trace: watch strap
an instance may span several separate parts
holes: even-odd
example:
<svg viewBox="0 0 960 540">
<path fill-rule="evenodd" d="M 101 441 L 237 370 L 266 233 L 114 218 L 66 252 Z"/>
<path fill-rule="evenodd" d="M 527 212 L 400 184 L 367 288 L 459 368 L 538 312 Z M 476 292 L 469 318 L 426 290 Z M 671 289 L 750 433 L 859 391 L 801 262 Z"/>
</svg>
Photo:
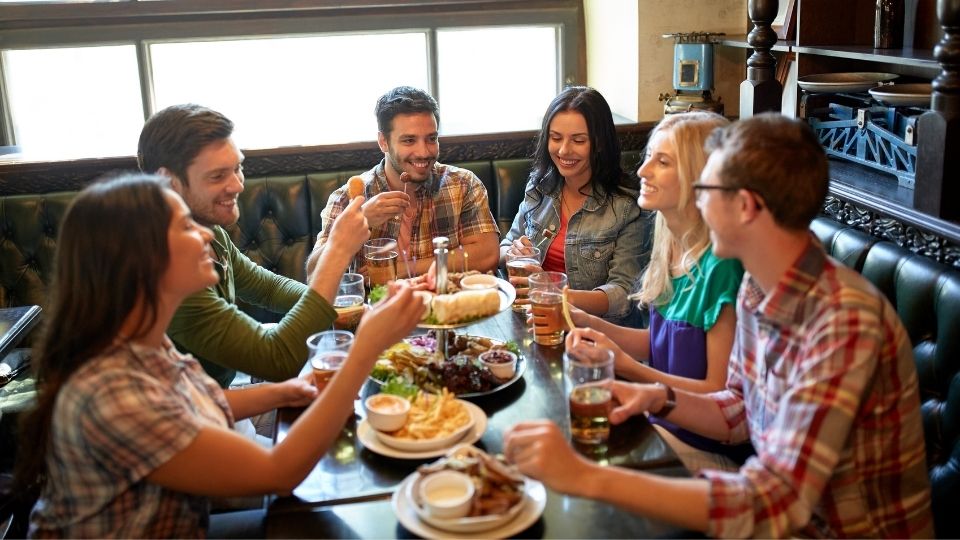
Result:
<svg viewBox="0 0 960 540">
<path fill-rule="evenodd" d="M 653 415 L 661 418 L 667 416 L 676 406 L 676 396 L 672 387 L 661 382 L 657 382 L 655 385 L 664 389 L 666 393 L 666 399 L 661 408 L 655 412 L 651 412 Z"/>
</svg>

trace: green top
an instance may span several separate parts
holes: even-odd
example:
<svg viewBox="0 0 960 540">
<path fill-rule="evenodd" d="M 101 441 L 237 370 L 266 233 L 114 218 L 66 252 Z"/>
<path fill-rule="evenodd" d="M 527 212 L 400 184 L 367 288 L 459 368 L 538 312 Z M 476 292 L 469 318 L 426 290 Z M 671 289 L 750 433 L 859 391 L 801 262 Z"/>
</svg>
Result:
<svg viewBox="0 0 960 540">
<path fill-rule="evenodd" d="M 219 283 L 189 296 L 178 309 L 168 329 L 168 334 L 182 352 L 193 354 L 201 363 L 206 371 L 223 387 L 229 386 L 238 370 L 267 380 L 278 381 L 298 375 L 307 359 L 306 339 L 312 334 L 330 328 L 337 315 L 328 301 L 302 283 L 273 273 L 255 264 L 238 250 L 222 227 L 214 227 L 212 247 L 218 261 L 215 266 L 220 277 Z M 238 308 L 235 301 L 239 297 L 247 303 L 287 315 L 275 326 L 268 329 Z"/>
<path fill-rule="evenodd" d="M 655 308 L 664 319 L 670 321 L 682 321 L 707 333 L 716 322 L 724 304 L 735 304 L 737 294 L 744 271 L 741 263 L 735 259 L 724 259 L 716 257 L 711 246 L 704 252 L 691 272 L 695 278 L 692 283 L 690 277 L 685 273 L 672 279 L 673 297 L 670 303 Z"/>
</svg>

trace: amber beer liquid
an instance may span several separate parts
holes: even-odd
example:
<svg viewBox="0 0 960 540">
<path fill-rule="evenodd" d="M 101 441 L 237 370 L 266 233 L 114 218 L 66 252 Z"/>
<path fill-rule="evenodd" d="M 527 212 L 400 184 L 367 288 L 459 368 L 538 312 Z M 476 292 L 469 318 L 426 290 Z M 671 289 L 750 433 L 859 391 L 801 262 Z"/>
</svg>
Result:
<svg viewBox="0 0 960 540">
<path fill-rule="evenodd" d="M 529 277 L 530 274 L 538 270 L 540 262 L 534 258 L 522 258 L 520 259 L 514 259 L 507 262 L 506 267 L 508 273 L 508 277 Z M 518 291 L 516 295 L 516 299 L 512 307 L 513 311 L 525 311 L 527 307 L 523 304 L 517 304 L 516 300 L 521 300 L 527 298 L 526 293 L 521 293 Z"/>
<path fill-rule="evenodd" d="M 335 298 L 333 306 L 337 314 L 337 317 L 333 324 L 334 328 L 340 330 L 347 330 L 352 332 L 356 330 L 361 319 L 364 313 L 364 297 L 355 295 L 340 295 Z"/>
<path fill-rule="evenodd" d="M 384 251 L 366 255 L 367 269 L 371 287 L 378 285 L 382 285 L 397 279 L 397 261 L 398 255 L 396 251 Z"/>
<path fill-rule="evenodd" d="M 569 400 L 571 427 L 571 434 L 575 441 L 591 444 L 598 444 L 608 441 L 610 430 L 609 416 L 612 409 L 612 392 L 606 385 L 582 385 L 574 388 L 570 393 Z"/>
<path fill-rule="evenodd" d="M 316 354 L 311 360 L 311 364 L 313 369 L 314 384 L 318 390 L 323 390 L 340 368 L 347 358 L 347 353 L 342 351 L 329 351 Z"/>
<path fill-rule="evenodd" d="M 530 296 L 534 328 L 534 341 L 540 345 L 554 346 L 560 345 L 563 341 L 562 293 L 558 292 L 531 291 Z"/>
</svg>

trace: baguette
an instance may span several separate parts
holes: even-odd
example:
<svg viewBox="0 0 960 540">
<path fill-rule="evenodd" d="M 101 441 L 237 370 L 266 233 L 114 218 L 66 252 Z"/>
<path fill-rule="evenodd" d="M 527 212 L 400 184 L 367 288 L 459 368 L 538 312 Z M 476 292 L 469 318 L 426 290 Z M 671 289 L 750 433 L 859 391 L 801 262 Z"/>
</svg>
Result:
<svg viewBox="0 0 960 540">
<path fill-rule="evenodd" d="M 447 294 L 435 296 L 432 303 L 432 313 L 438 324 L 449 324 L 494 314 L 499 311 L 500 303 L 500 296 L 497 290 L 492 289 L 474 290 L 462 291 L 455 294 Z"/>
</svg>

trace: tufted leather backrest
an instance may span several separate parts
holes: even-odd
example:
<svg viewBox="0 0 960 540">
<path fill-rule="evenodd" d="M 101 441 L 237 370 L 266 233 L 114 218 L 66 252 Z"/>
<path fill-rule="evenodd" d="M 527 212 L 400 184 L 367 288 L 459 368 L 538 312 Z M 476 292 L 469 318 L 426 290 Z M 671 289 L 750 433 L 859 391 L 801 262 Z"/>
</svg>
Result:
<svg viewBox="0 0 960 540">
<path fill-rule="evenodd" d="M 40 195 L 24 195 L 0 197 L 0 307 L 35 304 L 42 305 L 46 303 L 47 285 L 51 276 L 56 240 L 59 224 L 74 193 L 66 192 Z"/>
<path fill-rule="evenodd" d="M 301 281 L 305 280 L 305 261 L 322 226 L 321 213 L 331 193 L 354 175 L 368 170 L 368 166 L 361 169 L 254 176 L 247 176 L 244 191 L 239 198 L 240 220 L 228 230 L 234 243 L 255 262 L 275 272 Z M 75 191 L 49 194 L 0 196 L 0 307 L 33 304 L 45 305 L 58 225 Z M 507 232 L 522 200 L 531 162 L 529 158 L 528 159 L 480 160 L 450 163 L 474 172 L 486 187 L 491 210 L 503 234 Z M 240 307 L 262 322 L 276 322 L 280 316 L 242 303 Z M 621 161 L 627 171 L 634 170 L 642 151 L 624 151 Z"/>
<path fill-rule="evenodd" d="M 811 227 L 831 255 L 868 278 L 894 305 L 911 339 L 919 379 L 928 465 L 931 481 L 933 510 L 937 536 L 943 538 L 960 538 L 960 515 L 957 511 L 960 498 L 960 272 L 887 242 L 824 218 L 817 218 Z"/>
</svg>

